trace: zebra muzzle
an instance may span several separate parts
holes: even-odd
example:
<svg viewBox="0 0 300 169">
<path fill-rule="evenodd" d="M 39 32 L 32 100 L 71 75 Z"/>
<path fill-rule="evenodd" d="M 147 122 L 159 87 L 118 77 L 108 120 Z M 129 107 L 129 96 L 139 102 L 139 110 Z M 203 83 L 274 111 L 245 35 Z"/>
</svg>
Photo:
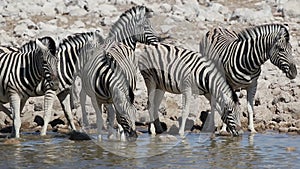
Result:
<svg viewBox="0 0 300 169">
<path fill-rule="evenodd" d="M 131 131 L 125 131 L 126 136 L 127 140 L 127 141 L 131 142 L 136 141 L 138 136 L 136 131 L 135 131 L 131 129 L 129 130 Z"/>
<path fill-rule="evenodd" d="M 295 64 L 291 64 L 289 68 L 286 68 L 285 72 L 287 77 L 290 79 L 295 79 L 297 74 L 297 69 Z"/>
</svg>

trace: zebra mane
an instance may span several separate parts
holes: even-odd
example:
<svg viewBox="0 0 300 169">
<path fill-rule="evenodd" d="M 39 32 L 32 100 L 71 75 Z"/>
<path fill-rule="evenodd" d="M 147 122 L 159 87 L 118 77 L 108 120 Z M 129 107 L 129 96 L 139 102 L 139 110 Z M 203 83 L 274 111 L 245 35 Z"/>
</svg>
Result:
<svg viewBox="0 0 300 169">
<path fill-rule="evenodd" d="M 77 33 L 70 35 L 65 38 L 60 42 L 59 47 L 61 49 L 68 44 L 69 44 L 74 47 L 76 47 L 76 49 L 75 50 L 80 53 L 87 51 L 87 50 L 91 52 L 89 53 L 90 55 L 92 51 L 99 47 L 99 44 L 103 43 L 104 39 L 100 33 L 99 29 L 95 31 L 79 33 Z"/>
<path fill-rule="evenodd" d="M 287 27 L 281 24 L 264 24 L 266 25 L 261 25 L 248 28 L 247 28 L 243 30 L 238 33 L 237 34 L 238 39 L 241 40 L 247 39 L 259 36 L 270 35 L 270 33 L 272 34 L 276 33 L 277 34 L 281 32 L 281 30 L 285 30 L 283 32 L 284 37 L 287 39 L 288 42 L 289 38 L 289 33 Z M 263 33 L 265 34 L 262 34 Z"/>
<path fill-rule="evenodd" d="M 59 45 L 60 47 L 64 44 L 69 43 L 71 41 L 73 41 L 79 39 L 83 39 L 88 40 L 88 36 L 92 36 L 93 34 L 93 32 L 85 32 L 83 33 L 76 33 L 68 36 L 61 41 Z"/>
<path fill-rule="evenodd" d="M 108 37 L 113 36 L 118 32 L 118 29 L 124 28 L 124 26 L 128 25 L 128 22 L 132 22 L 135 24 L 143 18 L 148 18 L 152 17 L 152 15 L 153 11 L 150 9 L 144 6 L 135 6 L 130 9 L 127 10 L 123 13 L 121 15 L 117 21 L 113 24 L 109 32 L 109 33 Z M 131 20 L 128 20 L 129 19 Z M 127 24 L 124 24 L 125 23 Z"/>
<path fill-rule="evenodd" d="M 56 44 L 53 38 L 52 38 L 48 36 L 44 36 L 46 37 L 38 38 L 38 40 L 39 40 L 48 48 L 52 55 L 55 55 L 56 53 Z M 37 49 L 37 45 L 35 41 L 31 40 L 30 41 L 22 45 L 19 49 L 19 50 L 23 52 L 27 52 Z"/>
</svg>

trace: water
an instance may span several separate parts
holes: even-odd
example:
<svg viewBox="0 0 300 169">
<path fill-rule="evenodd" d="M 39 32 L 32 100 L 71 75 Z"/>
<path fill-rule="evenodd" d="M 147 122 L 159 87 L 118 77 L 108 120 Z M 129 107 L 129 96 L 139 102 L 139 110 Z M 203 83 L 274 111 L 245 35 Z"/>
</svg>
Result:
<svg viewBox="0 0 300 169">
<path fill-rule="evenodd" d="M 95 143 L 95 141 L 70 141 L 67 136 L 53 133 L 45 138 L 32 134 L 23 134 L 19 144 L 10 145 L 4 144 L 4 139 L 0 139 L 0 168 L 111 168 L 210 168 L 300 168 L 300 135 L 296 136 L 269 132 L 269 133 L 250 135 L 246 133 L 242 136 L 237 138 L 218 136 L 212 139 L 208 139 L 209 134 L 197 134 L 193 133 L 187 134 L 185 139 L 181 140 L 165 142 L 159 141 L 156 137 L 152 137 L 147 134 L 141 135 L 135 143 L 125 143 L 103 140 L 100 145 Z M 114 154 L 113 151 L 125 155 L 132 157 L 128 158 Z"/>
</svg>

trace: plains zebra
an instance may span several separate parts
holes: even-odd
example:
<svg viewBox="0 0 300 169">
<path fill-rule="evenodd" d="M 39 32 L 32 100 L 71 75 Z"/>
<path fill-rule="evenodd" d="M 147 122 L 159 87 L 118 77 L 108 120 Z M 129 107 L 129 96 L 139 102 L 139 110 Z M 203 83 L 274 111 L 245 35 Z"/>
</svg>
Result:
<svg viewBox="0 0 300 169">
<path fill-rule="evenodd" d="M 185 123 L 189 113 L 189 107 L 192 94 L 196 94 L 203 95 L 210 100 L 212 108 L 216 108 L 221 115 L 223 121 L 227 123 L 233 135 L 238 135 L 236 129 L 237 117 L 236 117 L 238 109 L 238 99 L 235 93 L 226 81 L 225 76 L 215 63 L 199 53 L 167 44 L 158 43 L 150 45 L 145 45 L 142 53 L 138 58 L 138 65 L 145 82 L 147 88 L 150 120 L 154 119 L 159 121 L 158 112 L 159 106 L 166 91 L 175 94 L 183 94 L 182 102 L 183 100 L 182 122 L 179 131 L 180 136 L 184 134 Z M 152 130 L 151 133 L 156 131 L 161 132 L 162 131 L 159 126 L 155 126 L 155 130 Z"/>
<path fill-rule="evenodd" d="M 248 129 L 252 132 L 256 132 L 253 123 L 253 101 L 256 91 L 257 81 L 261 72 L 261 65 L 269 59 L 275 65 L 284 72 L 289 79 L 294 79 L 297 74 L 297 70 L 292 58 L 292 47 L 289 41 L 290 36 L 286 26 L 279 24 L 269 24 L 267 25 L 262 25 L 245 29 L 238 33 L 233 32 L 222 28 L 215 28 L 211 31 L 207 32 L 200 43 L 200 52 L 205 55 L 207 53 L 212 52 L 211 58 L 219 60 L 222 62 L 225 69 L 227 79 L 232 87 L 235 89 L 246 89 L 247 91 L 248 121 L 249 124 Z M 224 124 L 222 130 L 226 130 L 226 126 Z"/>
<path fill-rule="evenodd" d="M 41 96 L 40 91 L 43 87 L 45 94 L 45 103 L 47 99 L 47 96 L 57 89 L 57 87 L 53 82 L 57 81 L 57 64 L 58 60 L 55 54 L 56 48 L 55 42 L 52 38 L 48 37 L 44 37 L 36 40 L 37 41 L 31 41 L 21 47 L 22 48 L 32 47 L 30 51 L 25 52 L 17 51 L 16 48 L 7 48 L 0 53 L 0 61 L 1 65 L 0 72 L 0 78 L 1 82 L 0 87 L 0 96 L 1 110 L 6 109 L 5 112 L 10 113 L 2 104 L 10 102 L 11 111 L 13 118 L 13 126 L 12 136 L 17 138 L 21 137 L 19 132 L 21 125 L 20 112 L 21 112 L 28 98 L 35 96 Z"/>
<path fill-rule="evenodd" d="M 56 94 L 57 95 L 69 124 L 73 130 L 77 130 L 76 129 L 73 118 L 71 104 L 71 89 L 74 82 L 76 76 L 80 76 L 84 65 L 89 59 L 85 52 L 84 48 L 94 48 L 90 45 L 94 45 L 97 43 L 102 43 L 103 39 L 101 35 L 100 36 L 100 31 L 97 30 L 93 32 L 78 33 L 68 36 L 61 41 L 58 47 L 57 52 L 57 57 L 59 58 L 58 67 L 58 82 L 59 80 L 58 90 L 49 97 L 49 108 L 52 107 L 53 102 Z M 46 135 L 47 127 L 48 124 L 52 115 L 51 111 L 44 114 L 44 125 L 41 132 L 41 135 Z"/>
<path fill-rule="evenodd" d="M 9 53 L 14 51 L 18 51 L 19 49 L 20 48 L 9 46 L 0 46 L 0 53 Z"/>
<path fill-rule="evenodd" d="M 135 115 L 136 110 L 129 99 L 134 97 L 132 91 L 135 87 L 136 73 L 137 65 L 134 61 L 134 51 L 137 42 L 148 44 L 159 41 L 152 27 L 149 19 L 153 11 L 143 6 L 135 6 L 122 14 L 117 22 L 113 25 L 107 38 L 105 41 L 105 46 L 97 57 L 93 57 L 92 61 L 85 68 L 83 79 L 83 88 L 92 99 L 98 115 L 97 122 L 99 136 L 101 132 L 100 126 L 102 126 L 101 105 L 105 103 L 113 104 L 117 111 L 117 119 L 118 121 L 124 129 L 128 139 L 134 139 L 137 137 L 133 120 Z M 114 120 L 114 116 L 113 112 L 109 112 L 109 124 L 113 118 Z M 102 86 L 99 82 L 103 82 Z"/>
</svg>

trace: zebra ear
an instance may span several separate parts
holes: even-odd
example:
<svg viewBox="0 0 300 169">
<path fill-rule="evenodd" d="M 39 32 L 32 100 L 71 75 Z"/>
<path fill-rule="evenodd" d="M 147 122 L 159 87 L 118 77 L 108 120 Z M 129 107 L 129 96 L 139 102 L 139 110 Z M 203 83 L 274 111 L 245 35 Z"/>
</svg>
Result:
<svg viewBox="0 0 300 169">
<path fill-rule="evenodd" d="M 102 43 L 104 42 L 104 39 L 100 31 L 101 30 L 96 30 L 94 35 L 94 39 L 98 40 L 96 41 Z"/>
<path fill-rule="evenodd" d="M 289 25 L 286 23 L 283 24 L 283 25 L 287 30 L 288 32 L 289 30 Z"/>
<path fill-rule="evenodd" d="M 48 47 L 43 44 L 39 39 L 36 39 L 36 45 L 41 49 L 45 51 L 48 50 Z"/>
<path fill-rule="evenodd" d="M 145 16 L 146 18 L 150 18 L 154 15 L 154 11 L 151 9 L 145 7 L 145 13 L 146 11 Z"/>
</svg>

